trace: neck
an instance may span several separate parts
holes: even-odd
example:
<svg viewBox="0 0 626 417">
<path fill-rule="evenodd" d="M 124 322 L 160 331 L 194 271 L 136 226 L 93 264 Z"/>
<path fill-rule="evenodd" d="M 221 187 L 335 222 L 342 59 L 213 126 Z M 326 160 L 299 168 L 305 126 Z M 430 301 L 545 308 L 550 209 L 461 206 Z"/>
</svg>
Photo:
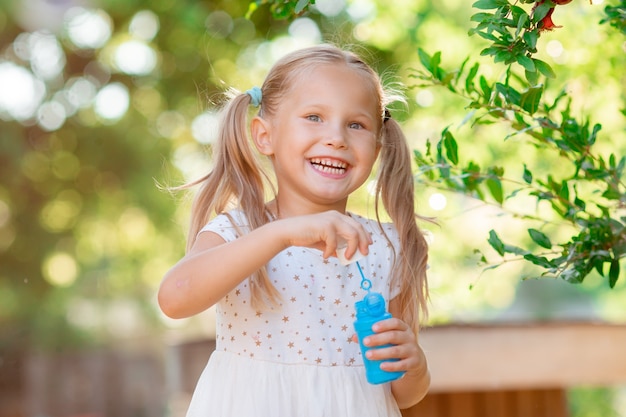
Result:
<svg viewBox="0 0 626 417">
<path fill-rule="evenodd" d="M 326 205 L 327 204 L 315 204 L 308 202 L 305 204 L 299 204 L 299 202 L 280 198 L 278 194 L 275 199 L 267 203 L 267 209 L 275 219 L 292 217 L 319 213 L 334 210 L 345 214 L 347 201 L 344 201 L 339 203 Z"/>
</svg>

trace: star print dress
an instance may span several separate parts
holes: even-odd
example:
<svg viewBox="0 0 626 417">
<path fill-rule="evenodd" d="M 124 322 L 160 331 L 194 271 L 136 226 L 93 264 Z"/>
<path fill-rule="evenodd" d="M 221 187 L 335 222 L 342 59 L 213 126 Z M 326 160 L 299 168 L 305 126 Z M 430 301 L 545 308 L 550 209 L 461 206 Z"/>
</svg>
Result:
<svg viewBox="0 0 626 417">
<path fill-rule="evenodd" d="M 277 255 L 267 265 L 268 275 L 282 297 L 279 307 L 259 311 L 251 306 L 248 280 L 243 281 L 217 304 L 217 325 L 216 348 L 199 379 L 186 417 L 400 417 L 400 412 L 390 390 L 390 384 L 371 385 L 366 380 L 359 344 L 352 341 L 355 316 L 354 303 L 364 297 L 365 291 L 360 288 L 361 278 L 355 263 L 343 267 L 336 258 L 323 259 L 321 251 L 302 247 L 290 247 Z M 398 292 L 388 282 L 392 251 L 377 222 L 352 214 L 371 234 L 373 241 L 368 256 L 359 261 L 366 277 L 372 281 L 372 291 L 381 292 L 387 301 Z M 231 212 L 229 216 L 221 215 L 212 220 L 202 231 L 213 231 L 229 242 L 237 238 L 237 232 L 230 221 L 235 221 L 245 230 L 245 219 L 240 212 Z M 383 224 L 384 233 L 397 245 L 397 232 L 390 224 Z"/>
</svg>

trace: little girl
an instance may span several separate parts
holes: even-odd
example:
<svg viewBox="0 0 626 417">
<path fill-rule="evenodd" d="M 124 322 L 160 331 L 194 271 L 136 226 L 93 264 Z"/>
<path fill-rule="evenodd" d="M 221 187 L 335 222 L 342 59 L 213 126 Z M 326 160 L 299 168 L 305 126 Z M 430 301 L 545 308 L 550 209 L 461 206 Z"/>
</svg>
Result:
<svg viewBox="0 0 626 417">
<path fill-rule="evenodd" d="M 410 152 L 402 132 L 385 108 L 389 101 L 377 74 L 356 55 L 325 44 L 293 52 L 275 63 L 262 86 L 234 97 L 225 109 L 217 143 L 214 148 L 214 169 L 196 183 L 202 185 L 193 203 L 187 253 L 165 276 L 157 296 L 163 312 L 171 318 L 185 318 L 217 305 L 217 346 L 198 382 L 187 417 L 401 416 L 399 410 L 416 404 L 426 394 L 430 380 L 426 359 L 417 339 L 420 318 L 426 314 L 427 285 L 426 280 L 427 246 L 416 222 Z M 383 371 L 405 371 L 403 378 L 375 386 L 366 380 L 359 344 L 354 331 L 355 303 L 364 296 L 359 268 L 371 282 L 371 290 L 383 294 L 393 317 L 373 325 L 374 334 L 361 341 L 368 347 L 368 359 L 395 359 L 381 364 Z M 376 221 L 346 211 L 348 197 L 368 179 L 376 162 L 378 169 L 375 204 Z M 274 179 L 264 172 L 251 143 L 273 166 Z M 392 223 L 379 221 L 380 200 Z M 259 107 L 258 115 L 247 122 L 248 105 Z M 348 259 L 362 257 L 358 264 L 338 262 L 338 252 Z"/>
</svg>

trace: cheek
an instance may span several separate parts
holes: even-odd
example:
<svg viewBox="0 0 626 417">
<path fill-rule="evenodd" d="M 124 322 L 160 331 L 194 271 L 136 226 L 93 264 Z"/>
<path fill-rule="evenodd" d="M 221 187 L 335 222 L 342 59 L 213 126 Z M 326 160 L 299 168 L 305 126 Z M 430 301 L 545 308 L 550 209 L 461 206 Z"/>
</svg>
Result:
<svg viewBox="0 0 626 417">
<path fill-rule="evenodd" d="M 381 147 L 379 142 L 377 142 L 375 138 L 367 138 L 369 139 L 359 142 L 359 152 L 361 156 L 364 160 L 372 161 L 372 163 L 375 161 L 379 153 Z"/>
<path fill-rule="evenodd" d="M 368 149 L 364 149 L 360 151 L 359 155 L 359 166 L 362 171 L 363 169 L 363 175 L 369 176 L 377 159 L 378 153 L 375 148 L 368 147 Z"/>
</svg>

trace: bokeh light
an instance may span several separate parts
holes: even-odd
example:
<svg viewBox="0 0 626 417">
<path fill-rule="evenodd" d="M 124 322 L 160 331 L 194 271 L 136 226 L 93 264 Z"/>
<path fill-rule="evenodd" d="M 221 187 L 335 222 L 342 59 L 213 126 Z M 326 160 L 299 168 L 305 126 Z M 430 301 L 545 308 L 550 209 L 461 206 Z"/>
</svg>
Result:
<svg viewBox="0 0 626 417">
<path fill-rule="evenodd" d="M 74 283 L 78 275 L 78 266 L 76 261 L 70 254 L 62 252 L 56 252 L 47 257 L 42 266 L 42 271 L 43 275 L 50 284 L 61 287 L 67 287 Z"/>
<path fill-rule="evenodd" d="M 111 36 L 112 32 L 112 23 L 110 18 L 107 13 L 101 10 L 90 10 L 82 8 L 72 8 L 67 12 L 66 17 L 67 21 L 66 26 L 67 34 L 70 39 L 77 47 L 87 49 L 95 49 L 104 46 Z"/>
<path fill-rule="evenodd" d="M 320 42 L 322 37 L 321 33 L 317 24 L 312 20 L 308 18 L 300 18 L 295 20 L 290 24 L 289 29 L 289 33 L 292 37 L 302 39 L 303 41 L 311 44 L 315 44 Z"/>
<path fill-rule="evenodd" d="M 114 60 L 115 66 L 122 72 L 132 75 L 147 75 L 153 71 L 157 63 L 157 54 L 150 46 L 141 41 L 135 40 L 129 40 L 131 41 L 124 42 L 115 49 Z"/>
<path fill-rule="evenodd" d="M 98 86 L 92 79 L 83 77 L 77 77 L 68 79 L 64 93 L 71 105 L 77 108 L 84 108 L 90 106 L 96 96 Z"/>
<path fill-rule="evenodd" d="M 326 16 L 332 17 L 337 15 L 342 12 L 346 5 L 346 0 L 317 0 L 315 3 L 315 8 L 321 13 Z"/>
<path fill-rule="evenodd" d="M 45 84 L 31 73 L 28 69 L 10 62 L 0 62 L 0 117 L 5 113 L 5 120 L 8 117 L 21 121 L 31 118 L 36 112 L 46 93 L 46 89 Z"/>
<path fill-rule="evenodd" d="M 37 111 L 37 122 L 41 128 L 47 131 L 53 131 L 59 129 L 64 123 L 67 117 L 66 108 L 62 104 L 57 101 L 53 101 L 42 104 Z"/>
<path fill-rule="evenodd" d="M 439 193 L 433 193 L 429 198 L 429 205 L 432 209 L 436 211 L 440 211 L 445 209 L 447 205 L 447 199 L 443 194 Z"/>
<path fill-rule="evenodd" d="M 136 13 L 131 20 L 129 27 L 129 33 L 137 39 L 148 42 L 155 38 L 159 30 L 160 25 L 158 17 L 155 13 L 149 10 L 143 10 Z"/>
<path fill-rule="evenodd" d="M 219 116 L 217 113 L 209 111 L 201 114 L 194 119 L 191 124 L 192 134 L 195 140 L 202 144 L 210 144 L 215 142 L 217 137 L 217 129 L 219 121 Z"/>
<path fill-rule="evenodd" d="M 417 92 L 415 96 L 415 100 L 419 106 L 424 107 L 430 107 L 434 104 L 435 100 L 435 98 L 431 90 L 422 89 Z"/>
<path fill-rule="evenodd" d="M 376 13 L 376 5 L 370 0 L 354 0 L 350 2 L 347 8 L 347 12 L 351 19 L 356 22 L 363 21 L 374 17 Z"/>
<path fill-rule="evenodd" d="M 114 121 L 119 119 L 125 115 L 128 109 L 130 100 L 128 88 L 123 83 L 115 82 L 104 86 L 97 94 L 95 98 L 94 109 L 97 115 L 108 121 Z"/>
</svg>

